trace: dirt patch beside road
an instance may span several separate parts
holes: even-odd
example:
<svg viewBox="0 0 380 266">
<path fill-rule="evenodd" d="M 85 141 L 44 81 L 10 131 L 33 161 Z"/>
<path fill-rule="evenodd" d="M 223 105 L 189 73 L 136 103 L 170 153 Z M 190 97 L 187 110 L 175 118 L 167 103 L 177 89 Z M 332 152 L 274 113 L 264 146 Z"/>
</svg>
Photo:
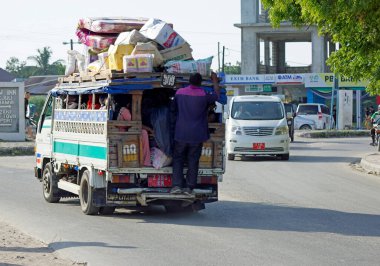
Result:
<svg viewBox="0 0 380 266">
<path fill-rule="evenodd" d="M 1 221 L 0 222 L 0 265 L 26 265 L 30 266 L 51 265 L 58 266 L 81 265 L 87 265 L 87 263 L 74 262 L 69 260 L 58 257 L 55 251 L 42 242 L 39 241 L 21 232 L 15 228 Z"/>
</svg>

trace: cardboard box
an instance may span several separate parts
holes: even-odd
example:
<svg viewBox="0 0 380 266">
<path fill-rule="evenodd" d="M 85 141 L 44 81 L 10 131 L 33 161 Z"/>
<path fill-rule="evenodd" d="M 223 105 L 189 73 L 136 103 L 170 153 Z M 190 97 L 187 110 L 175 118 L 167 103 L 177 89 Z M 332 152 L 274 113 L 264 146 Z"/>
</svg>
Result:
<svg viewBox="0 0 380 266">
<path fill-rule="evenodd" d="M 124 56 L 123 59 L 123 69 L 124 73 L 143 72 L 152 72 L 153 70 L 153 55 L 151 54 L 138 54 L 136 55 L 132 55 Z"/>
<path fill-rule="evenodd" d="M 154 55 L 153 62 L 153 66 L 155 67 L 160 66 L 163 62 L 163 58 L 156 46 L 153 42 L 150 42 L 146 43 L 138 43 L 135 47 L 131 54 L 131 55 L 144 54 L 150 54 Z"/>
<path fill-rule="evenodd" d="M 172 60 L 182 60 L 193 59 L 192 54 L 192 49 L 191 49 L 189 44 L 188 43 L 184 43 L 184 44 L 170 48 L 162 50 L 160 52 L 165 62 Z"/>
<path fill-rule="evenodd" d="M 114 70 L 123 70 L 123 57 L 126 55 L 130 55 L 135 47 L 132 45 L 111 45 L 108 50 L 108 57 L 109 69 Z"/>
<path fill-rule="evenodd" d="M 166 48 L 169 48 L 177 46 L 182 44 L 186 42 L 185 41 L 177 32 L 173 30 L 172 26 L 163 21 L 162 21 L 158 19 L 149 19 L 140 30 L 141 33 L 147 38 L 153 40 L 158 43 L 162 46 Z"/>
</svg>

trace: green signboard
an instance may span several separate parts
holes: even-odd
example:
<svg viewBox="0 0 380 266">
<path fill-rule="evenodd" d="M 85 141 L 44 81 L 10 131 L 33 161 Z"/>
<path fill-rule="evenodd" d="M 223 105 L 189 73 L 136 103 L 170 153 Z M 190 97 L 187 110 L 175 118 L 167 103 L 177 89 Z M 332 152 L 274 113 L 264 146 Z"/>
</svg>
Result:
<svg viewBox="0 0 380 266">
<path fill-rule="evenodd" d="M 245 92 L 250 93 L 255 92 L 253 93 L 262 92 L 272 92 L 272 85 L 270 84 L 259 84 L 257 85 L 249 85 L 245 86 Z"/>
</svg>

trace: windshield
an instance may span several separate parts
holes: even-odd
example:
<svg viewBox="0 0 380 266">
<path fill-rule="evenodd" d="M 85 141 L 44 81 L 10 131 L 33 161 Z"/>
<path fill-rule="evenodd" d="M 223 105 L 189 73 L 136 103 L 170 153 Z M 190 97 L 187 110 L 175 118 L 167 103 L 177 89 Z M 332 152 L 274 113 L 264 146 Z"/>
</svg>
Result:
<svg viewBox="0 0 380 266">
<path fill-rule="evenodd" d="M 298 114 L 304 114 L 308 115 L 317 114 L 318 112 L 318 105 L 299 105 L 298 110 Z"/>
<path fill-rule="evenodd" d="M 280 102 L 234 102 L 232 108 L 232 113 L 231 111 L 232 118 L 242 120 L 278 120 L 284 118 L 284 112 L 282 106 Z"/>
</svg>

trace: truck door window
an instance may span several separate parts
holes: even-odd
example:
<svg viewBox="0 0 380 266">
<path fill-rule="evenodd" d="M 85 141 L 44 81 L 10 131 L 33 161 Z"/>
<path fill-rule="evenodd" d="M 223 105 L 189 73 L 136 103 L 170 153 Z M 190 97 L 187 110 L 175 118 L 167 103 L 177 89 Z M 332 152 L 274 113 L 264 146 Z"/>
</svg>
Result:
<svg viewBox="0 0 380 266">
<path fill-rule="evenodd" d="M 47 121 L 49 121 L 51 126 L 52 107 L 53 100 L 53 96 L 49 94 L 48 96 L 48 100 L 46 101 L 41 114 L 40 119 L 38 130 L 39 134 L 40 133 L 43 127 L 48 125 Z"/>
</svg>

